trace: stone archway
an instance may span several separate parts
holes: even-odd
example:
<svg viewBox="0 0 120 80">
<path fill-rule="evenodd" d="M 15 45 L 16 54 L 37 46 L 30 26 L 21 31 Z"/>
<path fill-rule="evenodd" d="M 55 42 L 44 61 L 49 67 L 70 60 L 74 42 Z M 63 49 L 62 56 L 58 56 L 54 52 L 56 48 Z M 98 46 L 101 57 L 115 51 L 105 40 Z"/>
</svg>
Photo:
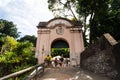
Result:
<svg viewBox="0 0 120 80">
<path fill-rule="evenodd" d="M 54 44 L 55 47 L 56 44 L 56 46 L 62 42 L 64 44 L 66 44 L 67 43 L 69 47 L 70 53 L 69 52 L 70 56 L 70 64 L 72 65 L 76 65 L 80 64 L 80 54 L 84 49 L 83 41 L 82 32 L 82 25 L 80 21 L 72 21 L 68 19 L 64 18 L 54 18 L 47 22 L 40 22 L 38 26 L 37 25 L 38 30 L 38 34 L 36 48 L 36 55 L 35 55 L 38 59 L 38 63 L 42 63 L 43 62 L 45 57 L 47 54 L 51 54 L 51 46 L 53 47 L 52 45 Z M 62 48 L 62 45 L 61 46 Z"/>
<path fill-rule="evenodd" d="M 56 39 L 58 40 L 54 40 L 51 45 L 51 48 L 69 48 L 69 44 L 67 43 L 68 42 L 62 39 Z"/>
<path fill-rule="evenodd" d="M 67 43 L 68 42 L 62 39 L 56 39 L 58 40 L 54 40 L 51 45 L 51 55 L 54 56 L 62 56 L 68 58 L 69 58 L 69 51 L 70 53 L 69 48 L 69 44 Z"/>
</svg>

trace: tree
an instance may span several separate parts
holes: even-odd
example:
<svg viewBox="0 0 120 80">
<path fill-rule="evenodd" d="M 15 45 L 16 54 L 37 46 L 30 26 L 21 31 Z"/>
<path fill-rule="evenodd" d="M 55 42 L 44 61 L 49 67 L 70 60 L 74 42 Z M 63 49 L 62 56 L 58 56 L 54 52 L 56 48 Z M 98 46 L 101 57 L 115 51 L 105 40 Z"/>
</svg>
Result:
<svg viewBox="0 0 120 80">
<path fill-rule="evenodd" d="M 48 4 L 49 2 L 48 7 L 51 11 L 52 11 L 56 18 L 57 17 L 61 17 L 62 16 L 66 17 L 70 17 L 70 16 L 75 18 L 77 21 L 77 18 L 74 12 L 74 10 L 76 6 L 77 3 L 76 0 L 65 0 L 67 1 L 63 0 L 65 1 L 61 0 L 48 0 Z"/>
<path fill-rule="evenodd" d="M 37 38 L 33 35 L 31 36 L 29 35 L 25 35 L 25 36 L 19 39 L 18 41 L 23 42 L 28 41 L 32 43 L 33 43 L 34 47 L 36 46 L 36 42 Z"/>
<path fill-rule="evenodd" d="M 1 54 L 5 54 L 6 52 L 10 52 L 11 51 L 15 48 L 16 48 L 17 43 L 18 43 L 13 37 L 7 36 L 6 37 L 2 37 L 1 42 L 2 42 L 2 46 L 0 50 L 1 50 L 0 53 Z"/>
<path fill-rule="evenodd" d="M 16 49 L 15 47 L 13 51 L 17 56 L 18 59 L 19 57 L 20 64 L 23 65 L 27 65 L 27 63 L 31 61 L 31 63 L 28 64 L 32 64 L 34 61 L 35 59 L 33 49 L 33 44 L 28 41 L 24 41 L 26 42 L 20 42 L 18 43 Z M 32 61 L 32 60 L 33 60 L 33 61 Z"/>
<path fill-rule="evenodd" d="M 0 73 L 1 71 L 0 76 L 7 75 L 13 72 L 13 71 L 17 71 L 26 67 L 26 66 L 28 67 L 32 65 L 35 65 L 36 64 L 36 60 L 34 55 L 35 55 L 33 51 L 33 44 L 27 41 L 25 42 L 20 42 L 14 41 L 16 40 L 11 37 L 8 37 L 6 38 L 10 40 L 6 40 L 3 42 L 5 42 L 3 46 L 5 46 L 4 50 L 7 50 L 3 52 L 5 53 L 3 54 L 1 54 L 0 57 L 0 66 L 1 64 Z M 7 74 L 6 72 L 7 70 Z M 21 69 L 18 69 L 19 68 Z"/>
<path fill-rule="evenodd" d="M 92 2 L 93 3 L 89 5 L 90 7 L 88 11 L 91 10 L 90 27 L 90 43 L 91 43 L 97 39 L 97 37 L 99 37 L 103 35 L 105 33 L 109 33 L 114 37 L 115 37 L 116 40 L 120 40 L 119 36 L 120 36 L 119 32 L 120 28 L 119 29 L 120 21 L 120 14 L 119 16 L 120 12 L 120 8 L 119 4 L 120 6 L 120 1 L 118 0 L 100 0 L 102 1 L 96 0 L 91 0 Z"/>
<path fill-rule="evenodd" d="M 16 25 L 12 24 L 14 23 L 6 20 L 0 19 L 0 36 L 8 36 L 6 35 L 11 36 L 15 38 L 18 38 L 19 36 L 19 32 L 17 32 L 17 30 Z"/>
<path fill-rule="evenodd" d="M 112 0 L 111 2 L 111 6 L 109 12 L 109 16 L 108 20 L 109 22 L 109 26 L 113 26 L 112 32 L 111 33 L 114 37 L 116 40 L 120 41 L 120 31 L 119 33 L 120 29 L 120 0 Z"/>
<path fill-rule="evenodd" d="M 4 24 L 1 20 L 0 23 L 0 29 L 4 28 Z"/>
<path fill-rule="evenodd" d="M 102 34 L 106 32 L 110 32 L 109 29 L 110 31 L 110 27 L 103 25 L 102 21 L 103 23 L 106 19 L 108 15 L 109 3 L 110 5 L 109 0 L 78 0 L 79 5 L 78 9 L 80 10 L 78 10 L 79 14 L 83 14 L 85 16 L 85 20 L 84 23 L 86 21 L 86 17 L 89 16 L 90 16 L 90 22 L 89 20 L 90 25 L 89 23 L 90 31 L 90 37 L 89 42 L 92 43 L 97 40 L 97 38 L 101 36 Z"/>
<path fill-rule="evenodd" d="M 15 25 L 14 26 L 13 22 L 8 22 L 10 21 L 0 19 L 0 67 L 1 65 L 0 70 L 0 77 L 6 75 L 7 75 L 14 72 L 15 71 L 17 71 L 28 67 L 32 65 L 35 65 L 36 64 L 36 60 L 34 56 L 35 55 L 33 49 L 33 44 L 29 42 L 27 41 L 22 42 L 18 42 L 15 38 L 17 38 L 19 35 L 17 31 L 17 29 Z M 34 42 L 36 37 L 34 36 L 30 37 L 32 38 L 28 38 L 31 39 L 31 42 L 33 41 Z"/>
</svg>

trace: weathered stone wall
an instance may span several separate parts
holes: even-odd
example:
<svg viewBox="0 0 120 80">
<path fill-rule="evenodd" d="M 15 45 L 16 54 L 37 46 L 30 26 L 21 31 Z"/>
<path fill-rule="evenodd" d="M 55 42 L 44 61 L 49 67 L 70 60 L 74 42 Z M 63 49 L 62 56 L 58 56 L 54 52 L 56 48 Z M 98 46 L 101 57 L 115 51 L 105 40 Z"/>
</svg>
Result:
<svg viewBox="0 0 120 80">
<path fill-rule="evenodd" d="M 115 79 L 116 80 L 120 80 L 120 43 L 117 44 L 113 47 L 113 51 L 116 61 L 115 67 L 118 73 Z"/>
<path fill-rule="evenodd" d="M 99 73 L 107 76 L 111 78 L 115 78 L 118 73 L 118 71 L 116 67 L 117 64 L 120 63 L 119 58 L 117 55 L 118 55 L 117 50 L 119 50 L 119 56 L 120 56 L 120 52 L 119 47 L 120 49 L 120 46 L 116 45 L 119 44 L 108 34 L 104 34 L 99 40 L 99 41 L 94 44 L 93 44 L 88 48 L 81 54 L 81 62 L 80 66 L 85 69 L 89 70 L 95 73 Z M 116 59 L 116 58 L 118 58 L 117 62 Z M 119 67 L 120 69 L 120 66 L 118 66 Z M 114 54 L 115 53 L 117 54 Z"/>
</svg>

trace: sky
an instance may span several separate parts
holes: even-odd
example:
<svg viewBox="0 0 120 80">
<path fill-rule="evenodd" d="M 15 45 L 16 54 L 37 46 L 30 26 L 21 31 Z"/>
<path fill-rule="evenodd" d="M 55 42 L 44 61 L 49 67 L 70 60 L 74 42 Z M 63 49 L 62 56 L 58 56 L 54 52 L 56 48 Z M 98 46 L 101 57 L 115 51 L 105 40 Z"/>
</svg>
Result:
<svg viewBox="0 0 120 80">
<path fill-rule="evenodd" d="M 39 22 L 44 21 L 48 21 L 53 18 L 53 16 L 52 12 L 48 9 L 48 5 L 47 0 L 0 0 L 0 19 L 2 19 L 6 20 L 11 21 L 16 25 L 17 25 L 18 32 L 22 32 L 20 34 L 20 36 L 29 35 L 33 35 L 37 36 L 37 29 L 36 25 L 37 26 Z"/>
</svg>

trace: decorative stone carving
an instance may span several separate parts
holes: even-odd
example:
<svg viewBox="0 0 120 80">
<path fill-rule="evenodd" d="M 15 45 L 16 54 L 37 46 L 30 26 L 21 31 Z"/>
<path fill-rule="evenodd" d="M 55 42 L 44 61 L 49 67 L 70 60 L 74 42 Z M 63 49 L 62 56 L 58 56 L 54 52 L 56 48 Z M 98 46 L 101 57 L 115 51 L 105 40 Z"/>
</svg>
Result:
<svg viewBox="0 0 120 80">
<path fill-rule="evenodd" d="M 64 33 L 64 29 L 62 27 L 58 27 L 56 30 L 56 32 L 58 35 L 62 35 Z"/>
</svg>

